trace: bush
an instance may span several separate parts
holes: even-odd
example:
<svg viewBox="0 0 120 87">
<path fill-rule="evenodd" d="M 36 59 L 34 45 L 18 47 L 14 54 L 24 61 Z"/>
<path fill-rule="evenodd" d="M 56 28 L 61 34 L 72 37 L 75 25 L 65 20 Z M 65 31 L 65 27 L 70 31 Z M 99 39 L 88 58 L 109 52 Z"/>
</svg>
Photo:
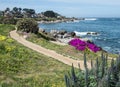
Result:
<svg viewBox="0 0 120 87">
<path fill-rule="evenodd" d="M 1 17 L 0 18 L 0 24 L 16 24 L 17 20 L 13 18 Z"/>
<path fill-rule="evenodd" d="M 37 34 L 39 29 L 38 26 L 37 22 L 35 20 L 31 19 L 21 19 L 23 20 L 19 20 L 17 23 L 17 30 L 20 31 L 18 30 L 29 33 L 30 31 L 30 33 L 34 33 Z"/>
</svg>

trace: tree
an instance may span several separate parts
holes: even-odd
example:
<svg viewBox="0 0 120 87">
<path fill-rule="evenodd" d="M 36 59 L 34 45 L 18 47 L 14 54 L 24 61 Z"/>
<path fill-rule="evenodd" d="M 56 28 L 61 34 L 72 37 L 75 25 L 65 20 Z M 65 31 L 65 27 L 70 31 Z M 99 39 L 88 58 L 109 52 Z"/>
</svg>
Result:
<svg viewBox="0 0 120 87">
<path fill-rule="evenodd" d="M 20 8 L 14 7 L 12 11 L 14 17 L 20 18 L 24 17 L 23 16 L 21 12 L 22 9 Z"/>
<path fill-rule="evenodd" d="M 9 10 L 11 9 L 7 7 L 5 10 L 5 12 L 11 11 Z"/>
<path fill-rule="evenodd" d="M 17 23 L 17 30 L 20 31 L 18 30 L 29 33 L 30 31 L 30 33 L 34 33 L 37 34 L 39 29 L 38 27 L 38 23 L 34 20 L 32 19 L 21 19 L 23 20 L 19 20 Z"/>
<path fill-rule="evenodd" d="M 34 13 L 35 15 L 35 11 L 36 10 L 32 9 L 25 8 L 23 9 L 24 17 L 33 17 Z"/>
<path fill-rule="evenodd" d="M 10 8 L 6 8 L 4 11 L 4 17 L 8 17 L 8 18 L 12 17 L 12 11 L 11 13 Z"/>
<path fill-rule="evenodd" d="M 50 17 L 57 17 L 56 13 L 52 11 L 47 11 L 43 13 L 45 15 L 43 16 Z"/>
<path fill-rule="evenodd" d="M 12 11 L 12 12 L 15 18 L 16 16 L 17 18 L 18 12 L 18 8 L 16 7 L 14 7 Z"/>
</svg>

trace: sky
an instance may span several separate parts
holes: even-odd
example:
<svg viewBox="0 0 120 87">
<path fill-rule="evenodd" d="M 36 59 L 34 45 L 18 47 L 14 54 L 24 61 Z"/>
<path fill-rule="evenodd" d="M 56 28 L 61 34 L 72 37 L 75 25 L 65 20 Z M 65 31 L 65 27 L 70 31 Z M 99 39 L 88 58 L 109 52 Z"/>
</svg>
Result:
<svg viewBox="0 0 120 87">
<path fill-rule="evenodd" d="M 12 9 L 14 7 L 28 8 L 35 9 L 36 12 L 38 13 L 43 12 L 47 10 L 52 10 L 62 15 L 69 17 L 120 17 L 120 0 L 0 0 L 0 10 L 5 10 L 6 7 L 8 7 Z"/>
</svg>

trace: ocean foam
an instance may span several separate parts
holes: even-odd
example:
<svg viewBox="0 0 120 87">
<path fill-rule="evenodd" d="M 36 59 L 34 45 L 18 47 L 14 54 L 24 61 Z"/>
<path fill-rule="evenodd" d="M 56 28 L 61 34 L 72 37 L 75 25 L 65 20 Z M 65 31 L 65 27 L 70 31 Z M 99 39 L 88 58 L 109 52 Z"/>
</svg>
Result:
<svg viewBox="0 0 120 87">
<path fill-rule="evenodd" d="M 82 36 L 87 35 L 87 32 L 79 32 L 75 31 L 73 32 L 77 35 L 75 36 Z"/>
<path fill-rule="evenodd" d="M 81 21 L 79 20 L 75 20 L 72 22 L 77 22 L 77 23 Z"/>
<path fill-rule="evenodd" d="M 93 36 L 100 35 L 96 32 L 79 32 L 75 31 L 73 32 L 77 35 L 75 36 L 80 36 L 91 35 Z"/>
<path fill-rule="evenodd" d="M 92 21 L 97 20 L 97 18 L 86 18 L 83 20 L 87 20 Z"/>
</svg>

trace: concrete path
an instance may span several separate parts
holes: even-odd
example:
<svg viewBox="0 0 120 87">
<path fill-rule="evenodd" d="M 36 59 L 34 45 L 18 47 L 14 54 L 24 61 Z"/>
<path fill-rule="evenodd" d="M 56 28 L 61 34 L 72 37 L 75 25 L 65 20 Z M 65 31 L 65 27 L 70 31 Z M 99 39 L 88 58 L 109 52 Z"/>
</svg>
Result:
<svg viewBox="0 0 120 87">
<path fill-rule="evenodd" d="M 10 33 L 11 38 L 12 38 L 23 45 L 35 51 L 37 51 L 37 52 L 45 55 L 55 59 L 63 63 L 71 66 L 73 62 L 74 67 L 78 68 L 78 62 L 80 65 L 80 67 L 83 71 L 84 69 L 84 61 L 82 60 L 80 61 L 69 58 L 59 54 L 52 50 L 50 50 L 40 46 L 41 45 L 37 45 L 33 43 L 28 41 L 21 36 L 19 36 L 16 32 L 16 30 L 12 31 Z M 90 67 L 91 69 L 91 64 L 89 63 L 87 63 L 89 69 Z"/>
</svg>

